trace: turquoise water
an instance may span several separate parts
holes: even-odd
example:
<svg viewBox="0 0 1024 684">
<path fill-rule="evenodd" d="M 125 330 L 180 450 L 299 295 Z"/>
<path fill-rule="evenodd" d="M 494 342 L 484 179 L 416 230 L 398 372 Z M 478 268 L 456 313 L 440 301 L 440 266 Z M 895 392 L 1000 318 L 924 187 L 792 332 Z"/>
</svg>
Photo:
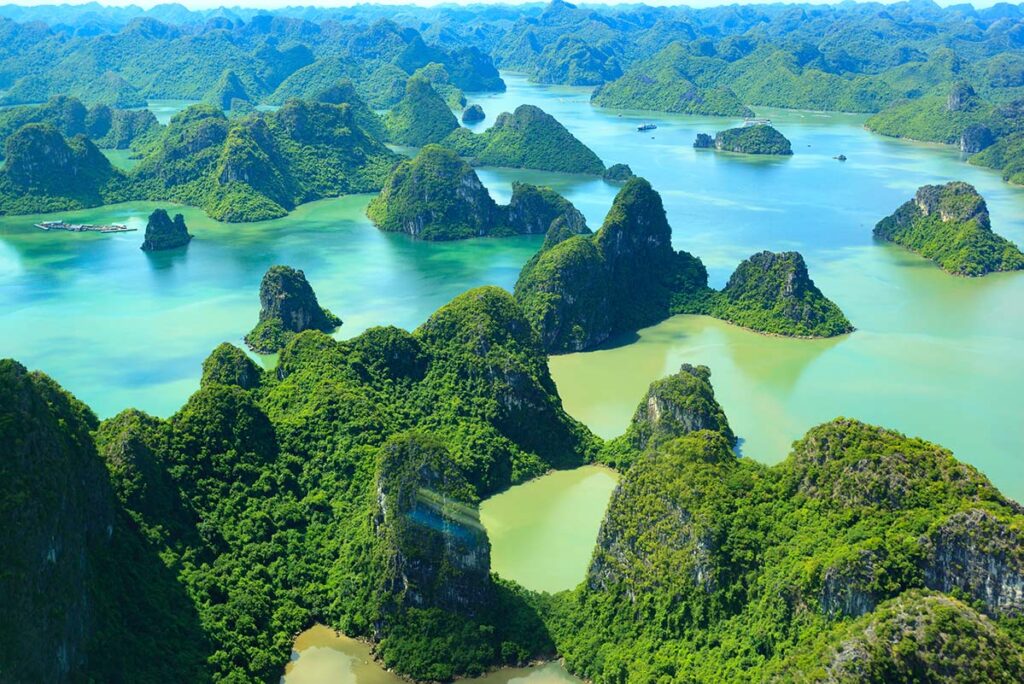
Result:
<svg viewBox="0 0 1024 684">
<path fill-rule="evenodd" d="M 739 261 L 759 249 L 802 251 L 817 285 L 843 308 L 859 331 L 842 339 L 823 342 L 767 338 L 698 316 L 677 318 L 621 341 L 618 348 L 552 359 L 552 368 L 569 410 L 604 436 L 620 432 L 650 380 L 673 371 L 683 361 L 709 363 L 717 391 L 748 455 L 771 463 L 785 456 L 789 443 L 811 426 L 840 414 L 862 418 L 938 441 L 983 470 L 1008 494 L 1024 499 L 1024 425 L 1020 389 L 1024 384 L 1024 274 L 993 275 L 979 280 L 957 279 L 901 249 L 874 244 L 870 228 L 924 184 L 959 179 L 973 183 L 988 199 L 994 230 L 1024 245 L 1024 190 L 1004 184 L 996 174 L 964 164 L 954 149 L 881 138 L 862 129 L 863 116 L 762 110 L 793 143 L 793 158 L 765 160 L 692 149 L 694 136 L 731 126 L 731 120 L 598 110 L 586 103 L 587 89 L 529 85 L 520 77 L 507 74 L 508 92 L 469 97 L 484 106 L 489 127 L 497 114 L 529 101 L 553 114 L 609 163 L 626 162 L 662 193 L 676 245 L 702 257 L 715 286 L 721 286 Z M 256 320 L 258 282 L 267 266 L 280 262 L 304 269 L 323 303 L 344 318 L 341 338 L 383 322 L 412 328 L 457 293 L 483 283 L 512 288 L 520 266 L 539 245 L 539 237 L 429 244 L 377 232 L 363 216 L 367 196 L 315 202 L 278 221 L 244 225 L 219 225 L 194 210 L 184 210 L 195 239 L 185 250 L 153 255 L 140 252 L 141 233 L 109 236 L 40 233 L 29 218 L 0 218 L 0 353 L 46 371 L 105 416 L 131 405 L 167 416 L 197 387 L 201 360 L 221 340 L 238 342 Z M 590 177 L 484 168 L 479 174 L 499 201 L 508 201 L 513 180 L 541 181 L 566 194 L 597 228 L 618 188 Z M 141 226 L 153 205 L 135 204 L 81 212 L 80 219 L 126 222 Z M 634 127 L 646 119 L 658 122 L 658 130 L 640 135 Z M 161 103 L 164 119 L 181 103 Z"/>
</svg>

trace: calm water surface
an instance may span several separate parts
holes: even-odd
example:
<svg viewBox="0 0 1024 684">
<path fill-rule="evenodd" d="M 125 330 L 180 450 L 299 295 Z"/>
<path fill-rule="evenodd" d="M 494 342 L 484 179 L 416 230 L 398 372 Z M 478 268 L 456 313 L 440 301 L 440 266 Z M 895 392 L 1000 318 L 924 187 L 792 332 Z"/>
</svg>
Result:
<svg viewBox="0 0 1024 684">
<path fill-rule="evenodd" d="M 372 659 L 369 646 L 362 642 L 343 636 L 324 626 L 318 625 L 299 635 L 293 647 L 293 658 L 286 668 L 284 684 L 408 684 L 406 680 L 384 669 Z M 468 680 L 457 680 L 464 684 L 470 682 L 478 684 L 558 684 L 577 683 L 581 681 L 566 672 L 559 663 L 549 663 L 527 668 L 505 668 L 481 677 Z"/>
<path fill-rule="evenodd" d="M 817 285 L 846 312 L 859 331 L 841 339 L 821 342 L 767 338 L 701 317 L 680 317 L 644 331 L 614 348 L 553 359 L 551 365 L 568 410 L 606 437 L 621 431 L 648 383 L 686 362 L 710 364 L 716 389 L 748 456 L 773 463 L 784 456 L 791 441 L 816 424 L 841 414 L 876 422 L 942 443 L 984 471 L 1008 494 L 1024 500 L 1024 403 L 1019 392 L 1024 383 L 1024 274 L 997 275 L 971 281 L 946 275 L 926 261 L 872 240 L 870 228 L 924 184 L 960 179 L 973 183 L 987 198 L 995 230 L 1024 245 L 1024 190 L 1004 184 L 996 174 L 964 164 L 954 149 L 881 138 L 862 129 L 863 116 L 762 110 L 794 142 L 793 158 L 765 160 L 692 149 L 696 132 L 715 133 L 733 120 L 593 109 L 586 103 L 587 89 L 530 85 L 511 74 L 507 93 L 470 97 L 484 107 L 489 127 L 498 113 L 531 102 L 553 114 L 609 163 L 627 162 L 663 195 L 676 246 L 701 256 L 715 285 L 720 287 L 740 260 L 761 249 L 802 251 Z M 46 234 L 31 228 L 34 218 L 0 218 L 0 353 L 46 371 L 105 416 L 131 405 L 167 416 L 197 387 L 201 360 L 222 340 L 238 342 L 256 320 L 258 281 L 269 264 L 284 263 L 304 269 L 323 303 L 346 320 L 338 336 L 348 337 L 374 324 L 418 325 L 440 305 L 467 288 L 488 283 L 512 288 L 520 266 L 539 245 L 539 237 L 429 244 L 377 232 L 363 215 L 367 196 L 312 203 L 277 221 L 244 225 L 217 224 L 195 210 L 183 210 L 196 239 L 185 249 L 151 256 L 138 251 L 141 233 L 111 236 Z M 479 174 L 497 199 L 507 202 L 514 179 L 546 183 L 568 196 L 597 228 L 618 188 L 589 177 L 484 168 Z M 153 204 L 131 204 L 66 215 L 90 221 L 125 221 L 141 227 Z M 655 119 L 658 130 L 637 134 L 635 124 Z M 160 103 L 163 119 L 184 103 Z"/>
<path fill-rule="evenodd" d="M 486 529 L 492 546 L 491 557 L 492 570 L 532 590 L 554 592 L 574 588 L 583 580 L 592 555 L 600 524 L 619 475 L 610 469 L 596 466 L 586 466 L 575 470 L 554 472 L 512 488 L 483 502 L 480 508 L 480 519 Z"/>
</svg>

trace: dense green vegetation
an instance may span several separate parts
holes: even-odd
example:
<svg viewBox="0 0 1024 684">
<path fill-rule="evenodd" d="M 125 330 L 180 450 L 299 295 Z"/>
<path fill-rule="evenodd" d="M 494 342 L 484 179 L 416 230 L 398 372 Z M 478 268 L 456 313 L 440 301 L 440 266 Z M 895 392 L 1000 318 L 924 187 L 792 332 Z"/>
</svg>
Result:
<svg viewBox="0 0 1024 684">
<path fill-rule="evenodd" d="M 440 142 L 453 131 L 459 128 L 458 122 L 447 103 L 426 78 L 417 76 L 407 82 L 405 95 L 389 113 L 385 120 L 389 142 L 410 146 L 420 146 Z"/>
<path fill-rule="evenodd" d="M 495 203 L 471 166 L 452 151 L 437 145 L 427 145 L 412 159 L 401 162 L 393 170 L 380 193 L 367 206 L 367 216 L 382 230 L 406 233 L 414 238 L 430 240 L 448 240 L 475 237 L 546 233 L 556 219 L 562 217 L 576 233 L 586 229 L 585 220 L 570 202 L 550 189 L 521 183 L 513 183 L 513 195 L 509 205 L 500 206 Z"/>
<path fill-rule="evenodd" d="M 771 467 L 732 455 L 727 439 L 715 431 L 696 431 L 646 450 L 625 473 L 610 503 L 586 581 L 562 600 L 549 625 L 570 670 L 595 682 L 649 681 L 667 677 L 687 681 L 930 681 L 1013 682 L 1024 672 L 1021 643 L 1013 625 L 1022 605 L 1010 596 L 1015 581 L 1023 570 L 1020 507 L 1001 496 L 984 477 L 937 445 L 853 421 L 840 419 L 810 430 L 784 462 Z"/>
<path fill-rule="evenodd" d="M 634 177 L 618 193 L 601 229 L 594 235 L 547 240 L 541 251 L 522 268 L 514 293 L 548 351 L 557 353 L 592 348 L 621 333 L 631 332 L 679 313 L 711 315 L 757 331 L 788 336 L 825 337 L 847 333 L 853 329 L 841 311 L 816 288 L 799 253 L 759 253 L 741 263 L 722 292 L 707 286 L 707 271 L 698 257 L 671 247 L 671 233 L 660 197 L 645 179 Z"/>
<path fill-rule="evenodd" d="M 462 110 L 466 104 L 466 97 L 462 90 L 453 84 L 447 71 L 443 65 L 438 63 L 430 63 L 414 72 L 412 76 L 428 80 L 435 91 L 441 96 L 452 110 Z"/>
<path fill-rule="evenodd" d="M 273 266 L 260 286 L 260 321 L 245 340 L 260 351 L 279 353 L 278 368 L 264 372 L 241 348 L 221 343 L 204 362 L 199 390 L 167 419 L 129 409 L 103 422 L 46 376 L 0 359 L 0 680 L 277 683 L 297 632 L 317 622 L 372 641 L 383 665 L 408 678 L 434 681 L 560 655 L 573 672 L 594 682 L 900 681 L 1017 682 L 1024 680 L 1024 512 L 979 474 L 936 444 L 842 418 L 811 429 L 775 467 L 735 456 L 736 438 L 713 390 L 709 368 L 689 365 L 650 386 L 624 435 L 604 443 L 563 411 L 545 352 L 585 349 L 677 313 L 709 314 L 765 333 L 832 336 L 852 329 L 842 312 L 815 287 L 800 254 L 761 252 L 742 262 L 721 292 L 710 289 L 699 257 L 674 250 L 660 195 L 621 164 L 603 177 L 624 184 L 598 233 L 591 234 L 580 212 L 551 189 L 516 183 L 509 206 L 496 205 L 471 168 L 475 163 L 601 175 L 605 164 L 554 119 L 531 105 L 503 115 L 482 135 L 459 128 L 452 111 L 466 91 L 503 88 L 494 62 L 548 83 L 600 84 L 594 103 L 740 116 L 746 104 L 882 111 L 868 124 L 883 133 L 953 142 L 1015 182 L 1024 180 L 1024 134 L 1019 127 L 1024 66 L 1019 47 L 1024 11 L 1008 4 L 981 10 L 928 4 L 685 8 L 628 6 L 581 8 L 556 0 L 547 6 L 395 8 L 374 7 L 191 11 L 183 7 L 0 7 L 0 66 L 0 100 L 21 106 L 0 110 L 0 214 L 55 211 L 137 199 L 185 202 L 223 220 L 264 220 L 315 198 L 384 189 L 367 210 L 379 227 L 433 239 L 543 232 L 544 246 L 524 267 L 513 295 L 492 286 L 470 290 L 439 310 L 414 332 L 383 326 L 339 342 L 328 335 L 341 321 L 320 305 L 302 271 Z M 533 594 L 490 573 L 490 545 L 476 508 L 482 498 L 547 471 L 597 461 L 623 470 L 583 585 L 555 596 Z M 1024 268 L 1024 254 L 991 231 L 986 204 L 969 185 L 927 186 L 876 228 L 876 235 L 906 245 L 961 275 Z M 723 149 L 790 154 L 789 142 L 771 129 L 758 126 L 720 134 Z M 149 112 L 122 109 L 158 97 L 204 99 L 161 128 Z M 158 209 L 147 228 L 148 245 L 188 239 L 184 221 Z M 98 147 L 131 149 L 143 159 L 130 174 L 113 169 Z M 417 158 L 400 162 L 383 140 L 421 146 Z M 394 107 L 385 120 L 370 108 Z"/>
<path fill-rule="evenodd" d="M 534 105 L 519 105 L 513 113 L 501 113 L 493 126 L 480 134 L 474 134 L 467 129 L 459 128 L 442 143 L 453 149 L 476 165 L 524 168 L 572 173 L 603 174 L 605 167 L 600 158 L 580 141 L 552 116 Z"/>
<path fill-rule="evenodd" d="M 30 123 L 50 124 L 66 137 L 81 135 L 89 137 L 96 146 L 101 148 L 124 149 L 151 141 L 158 135 L 159 125 L 151 112 L 143 110 L 135 111 L 115 109 L 105 105 L 98 105 L 88 108 L 75 98 L 57 95 L 43 104 L 12 107 L 0 110 L 0 146 L 5 147 L 7 140 L 23 126 Z"/>
<path fill-rule="evenodd" d="M 34 527 L 43 510 L 61 521 L 62 534 L 93 535 L 104 563 L 119 564 L 104 530 L 112 515 L 121 515 L 138 548 L 113 574 L 87 575 L 108 600 L 148 626 L 136 633 L 129 624 L 85 622 L 84 641 L 100 635 L 127 648 L 75 651 L 71 666 L 76 678 L 117 679 L 108 666 L 131 664 L 118 675 L 136 682 L 152 668 L 177 681 L 276 681 L 287 659 L 294 634 L 317 620 L 379 642 L 377 653 L 387 666 L 420 679 L 442 679 L 551 654 L 553 647 L 529 594 L 489 575 L 489 543 L 475 516 L 479 498 L 554 468 L 574 467 L 595 458 L 598 440 L 564 413 L 535 335 L 508 292 L 483 287 L 456 298 L 412 334 L 393 328 L 375 328 L 342 343 L 314 330 L 300 333 L 282 350 L 277 372 L 265 375 L 236 348 L 222 344 L 204 364 L 202 386 L 177 413 L 165 420 L 128 410 L 101 424 L 95 438 L 109 474 L 109 483 L 91 439 L 98 422 L 84 407 L 68 398 L 81 420 L 61 413 L 41 428 L 21 417 L 26 394 L 1 372 L 0 431 L 19 451 L 5 461 L 4 521 L 26 532 L 24 547 L 10 531 L 2 537 L 10 568 L 27 566 L 8 582 L 35 578 L 38 594 L 4 584 L 4 609 L 42 616 L 58 584 L 62 599 L 89 607 L 74 591 L 78 580 L 41 574 L 52 529 Z M 59 640 L 23 620 L 11 620 L 35 649 L 18 649 L 21 640 L 3 641 L 22 660 L 53 665 L 57 659 L 30 654 L 53 654 Z M 135 556 L 151 557 L 176 594 L 145 575 Z M 148 640 L 156 630 L 177 647 L 150 652 Z M 36 401 L 32 411 L 63 410 L 53 397 Z M 83 542 L 57 537 L 71 554 Z M 134 573 L 137 584 L 108 581 Z M 65 397 L 42 376 L 36 382 Z M 64 479 L 89 486 L 52 486 Z M 5 650 L 5 666 L 15 655 Z"/>
<path fill-rule="evenodd" d="M 621 68 L 614 54 L 578 38 L 570 36 L 563 36 L 547 46 L 536 56 L 530 76 L 537 82 L 582 86 L 589 85 L 598 85 L 621 75 Z"/>
<path fill-rule="evenodd" d="M 710 380 L 711 372 L 708 367 L 683 364 L 677 373 L 652 383 L 646 395 L 639 404 L 625 433 L 603 445 L 598 459 L 621 470 L 628 468 L 645 450 L 656 448 L 683 435 L 700 430 L 707 430 L 718 433 L 731 445 L 736 444 L 736 438 L 729 425 L 727 417 L 716 399 Z"/>
<path fill-rule="evenodd" d="M 244 84 L 234 71 L 227 69 L 205 94 L 202 101 L 226 111 L 232 110 L 234 101 L 251 102 L 251 98 L 247 92 Z"/>
<path fill-rule="evenodd" d="M 334 104 L 324 102 L 292 100 L 274 112 L 254 112 L 228 119 L 219 107 L 206 104 L 192 106 L 174 116 L 166 129 L 140 137 L 126 136 L 127 120 L 107 128 L 114 135 L 127 137 L 141 147 L 142 160 L 128 175 L 116 170 L 83 134 L 67 141 L 52 124 L 26 124 L 6 140 L 6 162 L 0 177 L 0 212 L 21 214 L 96 206 L 125 200 L 173 201 L 203 208 L 213 218 L 225 221 L 253 221 L 281 217 L 298 204 L 326 197 L 378 190 L 397 158 L 372 131 L 361 128 L 360 120 L 373 127 L 376 120 L 361 102 Z M 346 91 L 341 85 L 324 97 L 343 100 Z"/>
<path fill-rule="evenodd" d="M 131 198 L 133 191 L 132 184 L 126 176 L 112 167 L 107 159 L 88 138 L 81 134 L 67 140 L 51 123 L 29 123 L 6 139 L 4 167 L 0 172 L 0 214 L 24 214 L 82 208 L 122 201 Z"/>
<path fill-rule="evenodd" d="M 958 84 L 947 94 L 933 94 L 899 103 L 869 118 L 865 124 L 867 128 L 883 135 L 950 144 L 959 144 L 966 129 L 972 125 L 987 123 L 992 115 L 992 106 L 978 97 L 973 88 L 967 84 Z"/>
<path fill-rule="evenodd" d="M 380 194 L 371 200 L 367 208 L 367 216 L 382 230 L 406 233 L 420 239 L 439 240 L 475 237 L 500 233 L 504 226 L 498 207 L 471 167 L 453 152 L 437 145 L 426 145 L 413 159 L 400 162 L 388 177 Z"/>
<path fill-rule="evenodd" d="M 636 66 L 620 78 L 605 84 L 595 90 L 591 98 L 592 104 L 603 107 L 651 110 L 677 113 L 728 116 L 753 116 L 753 111 L 746 107 L 729 87 L 717 85 L 714 72 L 708 74 L 697 84 L 687 75 L 695 70 L 690 68 L 693 60 L 683 45 L 676 43 L 649 60 Z"/>
<path fill-rule="evenodd" d="M 347 104 L 353 116 L 354 123 L 371 137 L 381 140 L 386 139 L 386 130 L 383 119 L 367 105 L 365 101 L 360 97 L 354 84 L 348 79 L 341 79 L 323 90 L 316 93 L 313 99 L 319 102 L 336 105 Z"/>
<path fill-rule="evenodd" d="M 1012 243 L 992 231 L 986 203 L 973 186 L 962 182 L 952 182 L 944 185 L 930 185 L 919 188 L 913 199 L 902 205 L 890 216 L 879 222 L 874 229 L 875 237 L 894 242 L 910 249 L 935 262 L 946 271 L 961 276 L 980 276 L 993 271 L 1024 270 L 1024 254 Z"/>
<path fill-rule="evenodd" d="M 576 351 L 596 346 L 615 334 L 653 324 L 667 317 L 675 292 L 703 292 L 707 287 L 707 273 L 699 259 L 685 252 L 675 252 L 671 246 L 671 233 L 660 197 L 643 178 L 629 180 L 616 197 L 601 228 L 595 234 L 574 236 L 551 245 L 525 266 L 515 286 L 515 296 L 539 334 L 546 350 L 555 352 Z"/>
<path fill-rule="evenodd" d="M 604 180 L 613 183 L 625 182 L 634 177 L 635 175 L 629 165 L 621 163 L 616 163 L 607 168 L 603 176 Z"/>
<path fill-rule="evenodd" d="M 1004 180 L 1020 185 L 1024 185 L 1024 133 L 1014 133 L 1002 138 L 982 151 L 974 155 L 969 159 L 969 163 L 1001 171 Z"/>
<path fill-rule="evenodd" d="M 484 111 L 480 104 L 473 104 L 468 107 L 462 112 L 461 119 L 462 123 L 475 123 L 484 120 L 486 116 Z"/>
<path fill-rule="evenodd" d="M 713 148 L 717 150 L 747 154 L 770 155 L 793 155 L 790 141 L 769 124 L 754 124 L 725 130 L 717 133 L 712 140 L 707 134 L 699 134 L 693 147 L 702 148 Z"/>
<path fill-rule="evenodd" d="M 765 251 L 754 255 L 743 261 L 732 274 L 724 289 L 710 298 L 707 312 L 711 315 L 757 331 L 788 336 L 809 337 L 830 337 L 851 332 L 853 327 L 839 308 L 821 293 L 809 276 L 806 265 L 801 255 L 796 252 L 774 253 Z"/>
<path fill-rule="evenodd" d="M 201 387 L 177 413 L 163 420 L 130 409 L 102 423 L 48 379 L 0 361 L 0 435 L 13 449 L 4 461 L 0 507 L 7 572 L 0 579 L 4 629 L 0 664 L 27 679 L 52 680 L 58 648 L 68 653 L 66 674 L 84 680 L 276 682 L 296 632 L 316 621 L 373 641 L 383 665 L 418 679 L 444 679 L 559 653 L 574 672 L 598 682 L 677 676 L 699 680 L 732 681 L 832 672 L 861 681 L 891 681 L 893 676 L 960 681 L 1015 681 L 1022 670 L 1018 584 L 1024 573 L 1020 509 L 947 451 L 923 441 L 842 418 L 809 431 L 784 463 L 771 467 L 732 454 L 733 435 L 711 387 L 708 368 L 685 366 L 676 375 L 653 384 L 624 436 L 605 445 L 563 412 L 538 336 L 512 296 L 496 288 L 478 288 L 456 298 L 413 333 L 378 327 L 343 342 L 310 330 L 295 335 L 280 354 L 277 371 L 265 374 L 239 349 L 223 343 L 204 362 Z M 587 579 L 577 590 L 552 597 L 535 595 L 490 575 L 489 544 L 475 508 L 480 498 L 553 468 L 574 467 L 598 458 L 627 469 L 608 509 Z M 593 240 L 576 236 L 558 244 L 605 242 L 637 209 L 626 204 Z M 43 617 L 55 604 L 72 619 L 53 632 Z M 637 179 L 625 188 L 646 201 L 658 197 Z M 49 548 L 75 562 L 53 564 Z"/>
<path fill-rule="evenodd" d="M 292 98 L 310 99 L 343 76 L 357 82 L 361 97 L 376 106 L 387 107 L 396 103 L 410 74 L 432 63 L 442 65 L 454 86 L 463 90 L 501 90 L 505 87 L 490 59 L 474 46 L 461 45 L 448 48 L 427 44 L 419 33 L 378 17 L 354 21 L 324 21 L 274 16 L 265 12 L 242 19 L 234 12 L 205 22 L 202 18 L 192 25 L 176 25 L 185 17 L 141 18 L 108 32 L 93 25 L 72 39 L 61 29 L 48 30 L 37 25 L 5 23 L 6 48 L 0 52 L 4 104 L 36 103 L 58 94 L 70 94 L 87 103 L 126 107 L 144 106 L 147 99 L 206 99 L 227 109 L 232 99 L 279 105 Z"/>
<path fill-rule="evenodd" d="M 865 123 L 869 129 L 884 135 L 957 145 L 963 153 L 970 154 L 969 163 L 1002 171 L 1004 179 L 1017 184 L 1024 183 L 1024 146 L 1021 142 L 1024 138 L 1024 100 L 1019 99 L 1000 105 L 980 96 L 969 83 L 957 83 L 946 93 L 939 93 L 896 104 L 871 118 Z"/>
<path fill-rule="evenodd" d="M 261 306 L 258 323 L 245 337 L 246 344 L 256 352 L 268 354 L 278 352 L 298 333 L 308 330 L 332 332 L 342 324 L 341 319 L 320 305 L 312 288 L 306 279 L 303 271 L 279 265 L 269 268 L 262 279 L 259 294 Z"/>
<path fill-rule="evenodd" d="M 174 117 L 159 142 L 153 146 L 131 174 L 143 198 L 168 199 L 204 208 L 211 217 L 226 221 L 252 221 L 282 216 L 298 204 L 320 198 L 379 189 L 396 157 L 380 141 L 359 127 L 350 106 L 292 100 L 276 111 L 227 119 L 219 109 L 203 105 L 192 106 Z"/>
<path fill-rule="evenodd" d="M 68 681 L 82 676 L 92 681 L 209 681 L 205 660 L 210 649 L 196 611 L 176 577 L 126 511 L 118 505 L 104 462 L 98 455 L 92 434 L 99 422 L 94 414 L 45 375 L 30 372 L 12 360 L 0 360 L 0 442 L 5 446 L 0 461 L 0 548 L 5 562 L 0 579 L 0 669 L 8 682 Z M 162 492 L 145 488 L 145 482 L 122 480 L 115 491 L 135 501 L 147 500 L 158 507 Z M 116 473 L 123 466 L 118 449 L 108 455 L 107 466 Z M 150 461 L 140 465 L 159 476 L 164 464 Z"/>
</svg>

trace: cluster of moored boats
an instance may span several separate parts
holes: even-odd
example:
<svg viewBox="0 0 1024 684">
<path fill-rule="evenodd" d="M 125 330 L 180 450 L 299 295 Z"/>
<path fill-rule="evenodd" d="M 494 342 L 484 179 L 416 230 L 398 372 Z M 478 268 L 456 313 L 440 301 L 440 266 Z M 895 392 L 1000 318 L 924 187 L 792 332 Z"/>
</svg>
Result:
<svg viewBox="0 0 1024 684">
<path fill-rule="evenodd" d="M 107 233 L 130 232 L 138 229 L 121 224 L 100 225 L 94 224 L 72 224 L 61 220 L 55 221 L 45 221 L 34 225 L 38 228 L 45 231 L 55 230 L 60 230 L 72 232 L 94 232 Z"/>
</svg>

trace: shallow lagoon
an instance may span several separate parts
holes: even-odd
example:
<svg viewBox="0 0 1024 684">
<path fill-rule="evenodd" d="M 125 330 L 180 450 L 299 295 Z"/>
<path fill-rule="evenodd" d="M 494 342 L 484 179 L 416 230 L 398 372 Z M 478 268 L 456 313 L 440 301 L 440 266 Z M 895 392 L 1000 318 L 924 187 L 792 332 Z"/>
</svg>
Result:
<svg viewBox="0 0 1024 684">
<path fill-rule="evenodd" d="M 1019 392 L 1024 383 L 1024 274 L 996 275 L 977 280 L 955 279 L 907 252 L 873 243 L 871 227 L 925 183 L 961 179 L 975 184 L 988 200 L 995 230 L 1024 244 L 1024 190 L 1004 184 L 996 174 L 964 164 L 953 149 L 886 139 L 864 131 L 863 116 L 763 110 L 794 143 L 795 156 L 779 160 L 752 159 L 691 148 L 696 132 L 714 132 L 735 122 L 721 119 L 604 111 L 589 107 L 586 89 L 529 85 L 520 77 L 508 75 L 509 92 L 469 98 L 484 105 L 487 127 L 499 112 L 529 101 L 554 114 L 608 163 L 627 162 L 662 193 L 677 245 L 702 257 L 718 287 L 741 259 L 760 249 L 802 251 L 817 285 L 843 308 L 859 331 L 835 341 L 770 339 L 701 317 L 678 317 L 621 341 L 635 344 L 552 359 L 552 369 L 569 411 L 606 437 L 621 431 L 650 381 L 673 371 L 683 362 L 710 364 L 716 389 L 748 456 L 771 463 L 784 457 L 790 442 L 813 425 L 841 414 L 877 422 L 942 443 L 987 473 L 1004 492 L 1024 500 L 1024 403 Z M 200 362 L 218 342 L 238 342 L 256 320 L 258 282 L 267 266 L 282 262 L 304 269 L 323 303 L 344 318 L 340 338 L 380 323 L 414 328 L 438 307 L 469 287 L 493 283 L 511 289 L 521 265 L 540 244 L 536 237 L 429 244 L 380 233 L 363 217 L 366 195 L 306 204 L 285 219 L 259 224 L 223 225 L 190 208 L 183 211 L 196 238 L 185 250 L 148 256 L 139 250 L 140 233 L 109 236 L 40 233 L 27 217 L 0 219 L 0 353 L 48 372 L 105 416 L 131 405 L 167 416 L 198 386 Z M 617 189 L 595 178 L 486 168 L 479 173 L 498 201 L 507 201 L 514 179 L 545 183 L 566 194 L 597 228 Z M 143 224 L 152 204 L 132 204 L 80 212 L 74 218 Z M 657 120 L 659 129 L 640 135 L 636 123 Z"/>
<path fill-rule="evenodd" d="M 574 470 L 554 472 L 514 487 L 483 502 L 480 508 L 480 517 L 491 543 L 491 566 L 493 571 L 531 590 L 553 593 L 574 588 L 583 580 L 592 555 L 599 528 L 612 492 L 618 481 L 618 475 L 610 469 L 597 466 L 585 466 Z"/>
<path fill-rule="evenodd" d="M 370 647 L 365 643 L 343 636 L 324 626 L 317 625 L 299 635 L 293 647 L 293 658 L 287 667 L 283 684 L 389 684 L 404 684 L 408 681 L 386 670 L 372 659 Z M 559 663 L 554 662 L 525 668 L 505 668 L 475 679 L 455 680 L 461 684 L 471 682 L 478 684 L 563 684 L 582 681 L 567 673 Z"/>
</svg>

